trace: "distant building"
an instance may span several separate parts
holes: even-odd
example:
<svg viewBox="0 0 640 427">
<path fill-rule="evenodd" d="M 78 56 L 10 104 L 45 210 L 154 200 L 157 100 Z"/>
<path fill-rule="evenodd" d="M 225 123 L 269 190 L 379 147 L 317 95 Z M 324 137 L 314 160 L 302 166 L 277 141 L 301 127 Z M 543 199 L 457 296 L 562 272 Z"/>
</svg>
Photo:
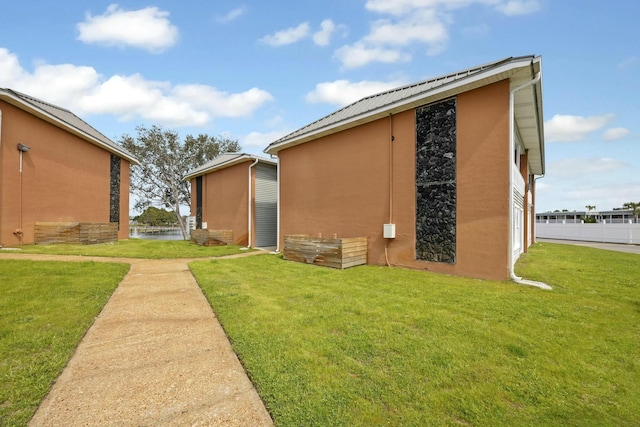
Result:
<svg viewBox="0 0 640 427">
<path fill-rule="evenodd" d="M 536 213 L 536 222 L 541 223 L 579 223 L 588 217 L 594 217 L 597 222 L 616 223 L 627 223 L 634 220 L 634 214 L 633 210 L 617 209 L 606 211 L 592 211 L 548 212 Z"/>
<path fill-rule="evenodd" d="M 34 227 L 36 222 L 69 222 L 118 223 L 118 239 L 127 239 L 129 228 L 129 177 L 130 165 L 139 163 L 132 154 L 115 143 L 68 110 L 10 89 L 0 89 L 0 246 L 10 247 L 34 242 Z"/>
<path fill-rule="evenodd" d="M 233 230 L 233 243 L 253 247 L 275 247 L 277 243 L 277 161 L 244 153 L 225 153 L 202 166 L 189 172 L 185 179 L 191 182 L 191 215 L 196 217 L 196 229 L 205 228 L 211 230 Z"/>
</svg>

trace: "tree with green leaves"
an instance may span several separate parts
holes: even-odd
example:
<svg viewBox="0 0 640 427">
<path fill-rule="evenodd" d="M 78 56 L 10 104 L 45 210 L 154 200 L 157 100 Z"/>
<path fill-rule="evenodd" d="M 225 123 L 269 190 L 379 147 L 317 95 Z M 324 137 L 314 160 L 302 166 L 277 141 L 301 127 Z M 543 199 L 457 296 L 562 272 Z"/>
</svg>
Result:
<svg viewBox="0 0 640 427">
<path fill-rule="evenodd" d="M 134 218 L 138 223 L 150 226 L 172 226 L 176 224 L 176 220 L 175 216 L 173 212 L 162 209 L 157 208 L 153 206 L 149 206 L 140 215 Z"/>
<path fill-rule="evenodd" d="M 596 209 L 596 206 L 594 205 L 586 205 L 585 207 L 587 210 L 587 212 L 584 219 L 584 223 L 597 223 L 595 216 L 589 214 L 591 211 Z"/>
<path fill-rule="evenodd" d="M 634 222 L 637 222 L 640 214 L 640 202 L 628 202 L 623 204 L 623 209 L 628 209 L 633 211 L 634 218 Z"/>
<path fill-rule="evenodd" d="M 238 152 L 241 148 L 237 140 L 233 140 L 226 138 L 216 138 L 208 135 L 200 134 L 196 138 L 188 134 L 182 143 L 177 132 L 157 126 L 149 127 L 137 126 L 137 138 L 124 134 L 119 143 L 140 160 L 141 165 L 132 165 L 131 172 L 131 193 L 137 198 L 133 208 L 141 211 L 153 205 L 167 208 L 172 211 L 185 239 L 189 238 L 185 220 L 180 211 L 181 206 L 189 206 L 191 201 L 189 183 L 183 179 L 189 171 L 226 152 Z"/>
</svg>

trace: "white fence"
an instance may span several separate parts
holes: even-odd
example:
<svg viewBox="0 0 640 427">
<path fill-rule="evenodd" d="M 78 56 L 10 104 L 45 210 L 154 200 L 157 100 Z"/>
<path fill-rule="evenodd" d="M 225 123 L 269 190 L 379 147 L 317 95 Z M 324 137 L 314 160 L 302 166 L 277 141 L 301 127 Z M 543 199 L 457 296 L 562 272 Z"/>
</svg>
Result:
<svg viewBox="0 0 640 427">
<path fill-rule="evenodd" d="M 640 244 L 640 223 L 553 223 L 539 222 L 535 224 L 537 238 L 542 238 L 585 241 L 609 243 Z"/>
</svg>

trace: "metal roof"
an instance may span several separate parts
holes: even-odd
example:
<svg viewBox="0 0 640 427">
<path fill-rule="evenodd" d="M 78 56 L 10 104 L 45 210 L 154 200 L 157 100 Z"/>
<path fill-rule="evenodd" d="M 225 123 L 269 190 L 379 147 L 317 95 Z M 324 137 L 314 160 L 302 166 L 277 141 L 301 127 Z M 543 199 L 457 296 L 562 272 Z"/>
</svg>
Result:
<svg viewBox="0 0 640 427">
<path fill-rule="evenodd" d="M 366 97 L 328 115 L 297 130 L 271 143 L 264 151 L 269 154 L 276 154 L 281 150 L 388 116 L 455 95 L 467 91 L 506 79 L 510 79 L 511 89 L 533 78 L 540 69 L 540 57 L 532 56 L 512 57 L 407 85 Z M 541 81 L 530 88 L 523 89 L 515 94 L 515 119 L 521 139 L 526 148 L 530 150 L 529 157 L 534 174 L 544 174 L 544 146 L 542 104 L 542 85 Z"/>
<path fill-rule="evenodd" d="M 189 180 L 198 176 L 204 175 L 211 172 L 229 167 L 243 162 L 252 161 L 256 161 L 273 165 L 277 165 L 277 161 L 270 159 L 245 153 L 224 153 L 201 166 L 190 171 L 184 178 L 184 180 Z"/>
<path fill-rule="evenodd" d="M 5 101 L 19 108 L 87 141 L 123 158 L 134 164 L 139 164 L 139 161 L 127 150 L 117 144 L 70 111 L 55 105 L 51 104 L 17 91 L 6 88 L 0 88 L 0 99 Z"/>
</svg>

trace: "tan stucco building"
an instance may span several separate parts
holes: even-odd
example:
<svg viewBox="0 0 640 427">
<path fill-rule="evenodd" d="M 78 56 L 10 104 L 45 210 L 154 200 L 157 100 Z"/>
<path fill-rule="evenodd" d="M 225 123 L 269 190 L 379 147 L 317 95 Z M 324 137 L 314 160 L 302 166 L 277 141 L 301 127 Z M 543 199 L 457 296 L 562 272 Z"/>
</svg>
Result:
<svg viewBox="0 0 640 427">
<path fill-rule="evenodd" d="M 348 237 L 368 237 L 368 264 L 401 266 L 449 274 L 501 280 L 513 277 L 513 264 L 532 242 L 535 222 L 535 176 L 544 175 L 544 151 L 541 64 L 541 57 L 528 56 L 506 59 L 402 87 L 362 99 L 308 125 L 270 144 L 264 151 L 279 158 L 279 245 L 281 249 L 285 235 L 301 234 Z"/>
<path fill-rule="evenodd" d="M 277 161 L 244 153 L 225 153 L 189 173 L 185 178 L 191 185 L 191 215 L 196 217 L 196 229 L 204 228 L 211 230 L 232 230 L 234 244 L 252 247 L 276 247 L 277 241 Z"/>
<path fill-rule="evenodd" d="M 34 226 L 36 222 L 64 222 L 119 223 L 118 239 L 127 239 L 129 230 L 129 177 L 130 165 L 138 162 L 132 155 L 68 110 L 64 109 L 10 89 L 0 89 L 0 246 L 9 247 L 34 243 Z"/>
</svg>

